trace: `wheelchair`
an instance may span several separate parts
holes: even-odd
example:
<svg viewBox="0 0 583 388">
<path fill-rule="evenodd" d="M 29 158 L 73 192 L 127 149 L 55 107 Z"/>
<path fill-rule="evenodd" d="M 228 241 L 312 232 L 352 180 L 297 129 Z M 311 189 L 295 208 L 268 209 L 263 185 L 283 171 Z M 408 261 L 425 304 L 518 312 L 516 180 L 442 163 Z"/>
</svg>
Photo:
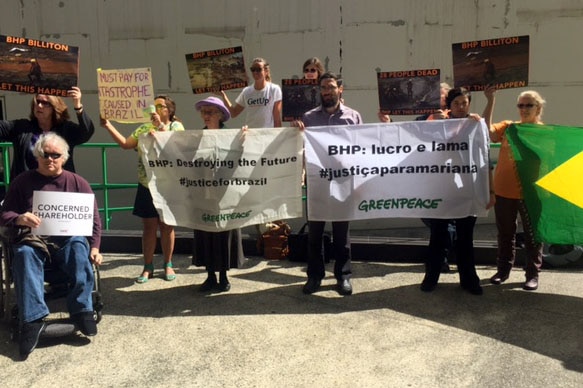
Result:
<svg viewBox="0 0 583 388">
<path fill-rule="evenodd" d="M 45 301 L 51 313 L 45 318 L 47 325 L 40 338 L 50 338 L 67 336 L 79 331 L 77 325 L 71 321 L 66 310 L 64 301 L 71 287 L 68 281 L 66 274 L 53 264 L 45 264 L 44 272 L 45 294 Z M 10 242 L 7 238 L 10 233 L 8 227 L 0 227 L 0 243 L 1 247 L 0 254 L 0 319 L 8 319 L 11 339 L 16 343 L 19 338 L 21 325 L 14 293 L 11 266 L 13 255 Z M 101 322 L 103 306 L 99 268 L 93 264 L 94 286 L 92 293 L 93 313 L 96 323 Z"/>
</svg>

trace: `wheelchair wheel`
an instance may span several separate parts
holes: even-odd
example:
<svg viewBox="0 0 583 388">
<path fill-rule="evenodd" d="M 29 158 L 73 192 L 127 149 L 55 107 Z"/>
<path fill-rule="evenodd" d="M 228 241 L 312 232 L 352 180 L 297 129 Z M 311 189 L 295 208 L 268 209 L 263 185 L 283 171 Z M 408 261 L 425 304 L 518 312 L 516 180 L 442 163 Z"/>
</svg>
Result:
<svg viewBox="0 0 583 388">
<path fill-rule="evenodd" d="M 9 270 L 9 266 L 7 257 L 5 253 L 5 247 L 3 242 L 0 242 L 1 247 L 0 252 L 0 319 L 6 318 L 9 316 L 10 300 L 10 294 L 11 280 Z"/>
<path fill-rule="evenodd" d="M 102 318 L 103 302 L 102 303 L 101 286 L 100 273 L 98 267 L 94 266 L 94 289 L 92 293 L 93 305 L 93 313 L 96 323 L 100 322 Z"/>
<path fill-rule="evenodd" d="M 14 305 L 10 311 L 10 320 L 9 325 L 10 339 L 14 342 L 18 342 L 19 336 L 19 332 L 18 309 L 16 305 Z"/>
<path fill-rule="evenodd" d="M 5 304 L 7 303 L 5 295 L 4 286 L 4 276 L 3 269 L 4 265 L 3 260 L 3 255 L 0 253 L 0 265 L 0 319 L 3 319 L 5 315 Z"/>
</svg>

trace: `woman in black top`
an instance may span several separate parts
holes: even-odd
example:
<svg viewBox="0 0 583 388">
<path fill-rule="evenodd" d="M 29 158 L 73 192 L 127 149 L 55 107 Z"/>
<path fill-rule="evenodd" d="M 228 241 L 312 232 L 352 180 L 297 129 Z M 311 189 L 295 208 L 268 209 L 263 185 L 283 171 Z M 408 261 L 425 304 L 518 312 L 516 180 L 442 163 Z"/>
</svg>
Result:
<svg viewBox="0 0 583 388">
<path fill-rule="evenodd" d="M 32 98 L 29 119 L 4 120 L 0 121 L 0 141 L 12 142 L 14 147 L 13 158 L 10 171 L 10 176 L 13 180 L 17 175 L 25 171 L 38 168 L 37 162 L 33 155 L 32 150 L 40 135 L 52 131 L 65 139 L 70 148 L 70 156 L 63 168 L 74 173 L 73 150 L 75 146 L 87 142 L 93 134 L 95 129 L 92 120 L 85 112 L 81 101 L 82 93 L 78 87 L 73 87 L 67 92 L 73 101 L 73 106 L 79 123 L 77 124 L 71 121 L 66 103 L 62 98 L 50 95 L 38 94 Z"/>
</svg>

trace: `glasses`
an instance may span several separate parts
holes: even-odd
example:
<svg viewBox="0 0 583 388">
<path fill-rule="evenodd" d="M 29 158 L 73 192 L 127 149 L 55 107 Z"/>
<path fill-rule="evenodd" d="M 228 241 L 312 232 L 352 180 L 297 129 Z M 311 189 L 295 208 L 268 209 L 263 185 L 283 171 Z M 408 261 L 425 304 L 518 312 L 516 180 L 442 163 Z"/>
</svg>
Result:
<svg viewBox="0 0 583 388">
<path fill-rule="evenodd" d="M 43 152 L 41 156 L 43 157 L 41 158 L 48 159 L 56 160 L 60 158 L 61 158 L 62 154 L 57 153 Z"/>
<path fill-rule="evenodd" d="M 307 68 L 302 71 L 305 73 L 316 73 L 317 71 L 317 69 L 313 68 Z"/>
<path fill-rule="evenodd" d="M 530 103 L 528 104 L 517 104 L 517 108 L 520 109 L 530 109 L 536 106 L 534 105 L 536 104 L 532 104 Z"/>
<path fill-rule="evenodd" d="M 200 111 L 201 115 L 215 115 L 219 114 L 219 112 L 215 110 L 209 109 L 201 109 Z"/>
<path fill-rule="evenodd" d="M 252 67 L 250 68 L 251 72 L 259 72 L 263 71 L 263 68 L 261 67 Z"/>
<path fill-rule="evenodd" d="M 155 105 L 155 108 L 158 109 L 162 109 L 167 108 L 167 106 L 162 104 L 159 104 Z"/>
<path fill-rule="evenodd" d="M 36 104 L 41 106 L 42 107 L 46 108 L 47 107 L 52 107 L 52 106 L 50 102 L 45 100 L 36 100 Z"/>
</svg>

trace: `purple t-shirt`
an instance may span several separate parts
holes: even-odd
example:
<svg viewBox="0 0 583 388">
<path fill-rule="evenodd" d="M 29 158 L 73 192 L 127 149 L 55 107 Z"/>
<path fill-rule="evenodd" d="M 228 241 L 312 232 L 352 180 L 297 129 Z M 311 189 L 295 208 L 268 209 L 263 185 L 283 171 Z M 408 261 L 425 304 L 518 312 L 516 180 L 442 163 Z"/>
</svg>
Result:
<svg viewBox="0 0 583 388">
<path fill-rule="evenodd" d="M 363 124 L 361 116 L 359 112 L 340 103 L 339 109 L 332 114 L 331 115 L 325 111 L 321 105 L 305 113 L 302 119 L 303 122 L 306 127 L 318 126 L 341 125 L 346 125 Z"/>
<path fill-rule="evenodd" d="M 44 176 L 35 170 L 30 170 L 22 173 L 15 178 L 11 183 L 3 203 L 0 215 L 0 225 L 7 226 L 15 226 L 16 219 L 21 214 L 32 211 L 33 193 L 35 191 L 72 192 L 94 194 L 88 182 L 80 176 L 74 173 L 65 170 L 59 175 L 55 177 Z M 101 222 L 96 201 L 94 201 L 93 230 L 92 236 L 87 237 L 91 248 L 99 248 L 101 237 Z"/>
</svg>

